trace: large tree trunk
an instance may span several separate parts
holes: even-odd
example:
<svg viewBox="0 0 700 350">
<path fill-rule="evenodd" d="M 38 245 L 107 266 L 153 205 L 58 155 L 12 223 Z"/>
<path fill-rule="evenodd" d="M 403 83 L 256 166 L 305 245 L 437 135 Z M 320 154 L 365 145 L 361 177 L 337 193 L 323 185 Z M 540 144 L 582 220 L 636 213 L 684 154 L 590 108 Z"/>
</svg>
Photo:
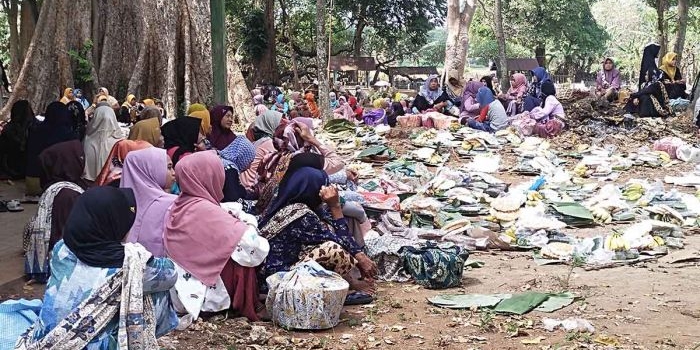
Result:
<svg viewBox="0 0 700 350">
<path fill-rule="evenodd" d="M 546 67 L 546 49 L 544 44 L 538 44 L 535 48 L 535 57 L 538 62 L 539 66 L 544 67 Z"/>
<path fill-rule="evenodd" d="M 282 20 L 285 32 L 285 36 L 288 41 L 288 45 L 290 53 L 290 57 L 292 65 L 293 81 L 293 89 L 295 90 L 300 89 L 300 85 L 298 71 L 298 58 L 295 50 L 294 49 L 294 39 L 292 33 L 292 29 L 290 24 L 288 20 L 288 15 L 286 9 L 286 5 L 284 0 L 279 0 L 280 4 L 280 8 L 282 12 Z"/>
<path fill-rule="evenodd" d="M 249 124 L 255 120 L 255 112 L 253 107 L 253 103 L 250 91 L 247 86 L 244 78 L 240 69 L 239 63 L 235 59 L 234 54 L 229 51 L 227 58 L 227 82 L 228 104 L 234 107 L 234 115 L 239 117 L 242 125 L 241 131 L 245 131 Z"/>
<path fill-rule="evenodd" d="M 668 6 L 668 0 L 656 0 L 657 22 L 657 28 L 658 40 L 661 47 L 659 54 L 659 57 L 663 57 L 666 53 L 668 49 L 668 41 L 667 24 L 665 18 L 665 13 Z"/>
<path fill-rule="evenodd" d="M 674 49 L 678 56 L 677 58 L 678 62 L 682 62 L 682 59 L 685 41 L 687 28 L 687 24 L 689 17 L 689 0 L 678 0 L 678 14 L 677 31 Z"/>
<path fill-rule="evenodd" d="M 316 44 L 317 58 L 318 80 L 319 89 L 318 104 L 321 113 L 321 117 L 325 119 L 330 118 L 332 114 L 330 110 L 329 94 L 330 90 L 327 66 L 328 68 L 328 38 L 326 30 L 327 13 L 325 0 L 316 0 L 316 17 L 317 21 L 316 28 Z"/>
<path fill-rule="evenodd" d="M 257 69 L 258 81 L 263 81 L 269 83 L 278 83 L 278 71 L 276 59 L 276 42 L 275 19 L 275 0 L 264 0 L 265 24 L 265 28 L 264 28 L 267 41 L 266 49 L 264 51 L 260 59 L 255 65 Z"/>
<path fill-rule="evenodd" d="M 366 22 L 367 10 L 365 6 L 363 6 L 362 2 L 359 2 L 358 5 L 357 23 L 353 37 L 353 57 L 356 59 L 360 57 L 362 49 L 363 41 L 363 32 L 366 26 Z M 359 77 L 358 76 L 359 71 L 351 71 L 350 73 L 351 79 L 355 82 L 357 82 Z"/>
<path fill-rule="evenodd" d="M 36 22 L 38 18 L 38 9 L 35 2 L 33 1 L 24 0 L 21 5 L 20 18 L 20 35 L 19 40 L 20 60 L 23 61 L 33 36 L 36 26 Z"/>
<path fill-rule="evenodd" d="M 460 0 L 447 0 L 447 20 L 446 24 L 447 28 L 446 52 L 445 61 L 445 72 L 456 71 L 460 76 L 463 75 L 466 62 L 469 39 L 469 30 L 474 14 L 476 6 L 476 0 L 466 0 L 463 9 L 460 9 Z"/>
<path fill-rule="evenodd" d="M 498 47 L 499 56 L 498 58 L 500 70 L 500 85 L 502 90 L 505 91 L 510 88 L 510 80 L 507 73 L 508 72 L 506 50 L 506 44 L 503 26 L 502 7 L 502 0 L 494 0 L 494 11 L 495 31 Z"/>
<path fill-rule="evenodd" d="M 3 8 L 7 15 L 9 28 L 9 43 L 10 59 L 8 72 L 10 80 L 14 82 L 17 78 L 23 61 L 20 52 L 21 51 L 20 44 L 20 36 L 18 28 L 18 0 L 2 0 Z"/>
<path fill-rule="evenodd" d="M 93 84 L 107 87 L 113 96 L 121 100 L 129 93 L 133 93 L 140 99 L 152 97 L 163 99 L 168 115 L 175 116 L 178 106 L 186 108 L 190 102 L 209 103 L 212 99 L 211 42 L 209 21 L 210 17 L 209 0 L 111 0 L 107 2 L 92 0 L 44 0 L 33 38 L 10 100 L 0 113 L 4 117 L 8 116 L 10 107 L 17 99 L 28 99 L 35 111 L 42 111 L 46 105 L 60 96 L 61 89 L 67 86 L 73 86 L 74 73 L 67 51 L 80 49 L 86 41 L 93 40 L 93 49 L 86 59 L 93 62 Z M 69 11 L 79 7 L 82 11 Z"/>
</svg>

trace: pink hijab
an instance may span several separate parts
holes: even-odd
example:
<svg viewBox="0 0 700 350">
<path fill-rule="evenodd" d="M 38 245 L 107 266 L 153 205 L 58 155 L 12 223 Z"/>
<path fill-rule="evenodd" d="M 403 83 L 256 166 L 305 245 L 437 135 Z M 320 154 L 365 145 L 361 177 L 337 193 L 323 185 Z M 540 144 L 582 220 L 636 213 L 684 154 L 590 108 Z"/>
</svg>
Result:
<svg viewBox="0 0 700 350">
<path fill-rule="evenodd" d="M 168 158 L 166 150 L 154 147 L 130 152 L 124 160 L 120 188 L 131 188 L 134 192 L 137 205 L 137 211 L 136 218 L 127 238 L 127 242 L 137 242 L 142 245 L 156 257 L 165 257 L 165 252 L 163 246 L 163 233 L 165 228 L 164 223 L 167 210 L 177 197 L 164 191 L 166 183 Z"/>
<path fill-rule="evenodd" d="M 305 124 L 311 131 L 313 134 L 313 122 L 311 118 L 297 117 L 292 120 L 286 127 L 284 131 L 284 136 L 287 141 L 287 150 L 294 153 L 294 152 L 303 151 L 303 148 L 307 146 L 304 142 L 300 144 L 298 139 L 297 139 L 294 127 L 295 127 L 295 124 Z"/>
<path fill-rule="evenodd" d="M 175 201 L 166 220 L 166 225 L 164 241 L 167 254 L 181 267 L 190 273 L 207 286 L 214 286 L 220 274 L 247 228 L 246 224 L 231 216 L 218 205 L 223 198 L 223 189 L 225 178 L 224 168 L 215 150 L 195 153 L 180 160 L 175 167 L 176 175 L 182 192 Z"/>
</svg>

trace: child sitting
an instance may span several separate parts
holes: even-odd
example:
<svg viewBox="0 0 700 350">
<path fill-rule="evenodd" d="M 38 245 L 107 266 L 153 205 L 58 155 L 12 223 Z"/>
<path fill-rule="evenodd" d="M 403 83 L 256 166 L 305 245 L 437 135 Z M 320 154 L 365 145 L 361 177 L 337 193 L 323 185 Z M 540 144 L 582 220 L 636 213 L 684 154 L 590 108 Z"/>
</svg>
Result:
<svg viewBox="0 0 700 350">
<path fill-rule="evenodd" d="M 494 132 L 505 128 L 508 124 L 508 117 L 504 108 L 500 101 L 495 100 L 491 90 L 486 87 L 480 87 L 477 93 L 476 99 L 481 107 L 481 112 L 479 116 L 467 121 L 468 126 L 474 129 L 490 132 Z"/>
</svg>

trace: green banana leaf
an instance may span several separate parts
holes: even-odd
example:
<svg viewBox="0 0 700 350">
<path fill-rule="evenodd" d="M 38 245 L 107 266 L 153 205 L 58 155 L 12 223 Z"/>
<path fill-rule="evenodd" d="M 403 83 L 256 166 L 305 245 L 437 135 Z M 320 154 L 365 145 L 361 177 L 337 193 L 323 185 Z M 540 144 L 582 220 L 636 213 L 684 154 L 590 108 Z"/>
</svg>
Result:
<svg viewBox="0 0 700 350">
<path fill-rule="evenodd" d="M 594 220 L 592 213 L 587 209 L 578 203 L 574 202 L 553 202 L 551 205 L 554 210 L 560 214 L 580 219 L 587 220 Z"/>
<path fill-rule="evenodd" d="M 329 133 L 338 133 L 348 131 L 355 132 L 356 126 L 351 122 L 345 119 L 333 119 L 327 122 L 326 122 L 324 126 L 324 130 Z"/>
</svg>

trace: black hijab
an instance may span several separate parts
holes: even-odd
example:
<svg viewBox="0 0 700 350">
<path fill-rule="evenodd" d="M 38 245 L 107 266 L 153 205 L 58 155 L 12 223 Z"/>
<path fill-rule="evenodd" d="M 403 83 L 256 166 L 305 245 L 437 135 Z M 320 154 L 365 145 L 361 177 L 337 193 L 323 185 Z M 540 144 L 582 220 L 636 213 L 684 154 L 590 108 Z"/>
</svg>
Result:
<svg viewBox="0 0 700 350">
<path fill-rule="evenodd" d="M 654 78 L 658 75 L 658 68 L 656 62 L 656 58 L 658 57 L 661 47 L 657 44 L 653 43 L 646 46 L 643 51 L 639 80 L 638 89 L 641 90 L 643 85 L 648 82 L 652 82 Z"/>
<path fill-rule="evenodd" d="M 553 83 L 549 80 L 543 82 L 540 87 L 540 90 L 542 94 L 542 101 L 541 106 L 544 107 L 546 99 L 549 96 L 556 96 L 556 89 Z"/>
<path fill-rule="evenodd" d="M 27 100 L 17 100 L 12 106 L 10 120 L 2 131 L 3 136 L 8 138 L 17 144 L 18 148 L 22 151 L 26 150 L 26 145 L 29 129 L 34 119 L 34 114 L 30 104 Z"/>
<path fill-rule="evenodd" d="M 200 129 L 201 119 L 190 117 L 180 117 L 167 123 L 161 127 L 161 132 L 164 139 L 164 148 L 167 150 L 177 146 L 178 148 L 173 155 L 172 160 L 175 165 L 183 153 L 191 153 L 195 151 L 195 144 L 197 143 Z"/>
<path fill-rule="evenodd" d="M 78 258 L 82 262 L 90 266 L 105 268 L 119 268 L 123 266 L 124 256 L 124 249 L 122 242 L 131 228 L 136 218 L 136 203 L 133 191 L 128 188 L 117 188 L 105 186 L 90 189 L 78 197 L 67 220 L 63 239 L 66 245 Z"/>
<path fill-rule="evenodd" d="M 36 177 L 40 176 L 40 169 L 38 159 L 39 154 L 47 148 L 57 143 L 78 139 L 78 136 L 73 126 L 73 122 L 69 113 L 66 105 L 60 102 L 54 102 L 49 104 L 44 115 L 45 119 L 32 128 L 30 130 L 27 142 L 27 165 L 26 174 L 30 177 Z"/>
<path fill-rule="evenodd" d="M 85 111 L 81 103 L 76 101 L 71 101 L 66 105 L 72 120 L 74 129 L 80 141 L 84 140 L 86 132 L 87 122 Z"/>
<path fill-rule="evenodd" d="M 86 189 L 86 185 L 81 178 L 85 167 L 85 158 L 83 144 L 77 140 L 71 140 L 50 146 L 39 155 L 39 162 L 42 170 L 40 177 L 41 188 L 45 190 L 50 186 L 58 182 L 65 181 L 74 183 Z"/>
</svg>

